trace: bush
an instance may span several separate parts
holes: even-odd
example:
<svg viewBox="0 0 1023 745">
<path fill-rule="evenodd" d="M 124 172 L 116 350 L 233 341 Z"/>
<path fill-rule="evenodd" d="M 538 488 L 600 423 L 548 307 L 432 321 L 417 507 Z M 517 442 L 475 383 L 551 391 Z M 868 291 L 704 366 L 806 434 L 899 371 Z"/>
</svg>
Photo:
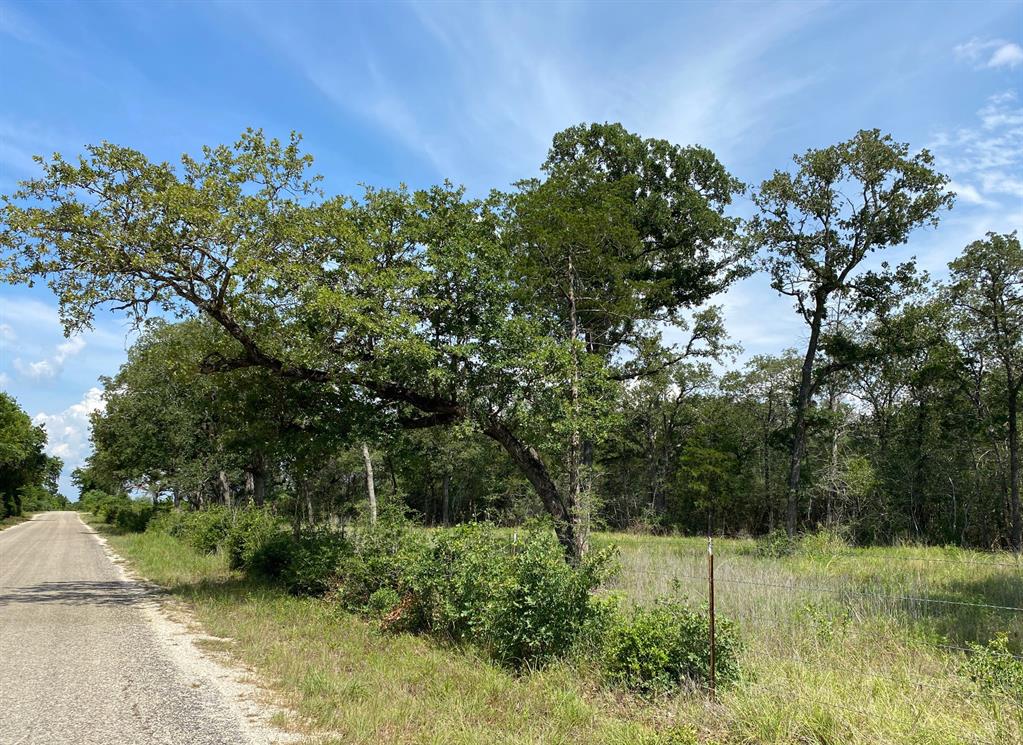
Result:
<svg viewBox="0 0 1023 745">
<path fill-rule="evenodd" d="M 340 558 L 337 573 L 336 598 L 348 609 L 358 611 L 367 610 L 370 597 L 381 588 L 390 588 L 398 591 L 403 584 L 402 579 L 405 572 L 419 561 L 428 542 L 427 536 L 421 531 L 412 529 L 404 517 L 396 513 L 383 513 L 374 525 L 366 524 L 357 529 L 351 536 L 350 550 Z"/>
<path fill-rule="evenodd" d="M 507 573 L 506 563 L 511 550 L 508 540 L 499 539 L 493 528 L 480 524 L 466 524 L 433 535 L 432 540 L 417 547 L 400 569 L 395 586 L 405 601 L 400 625 L 407 630 L 424 631 L 445 635 L 457 640 L 479 637 L 484 631 L 486 606 Z"/>
<path fill-rule="evenodd" d="M 709 624 L 706 612 L 699 612 L 688 606 L 684 600 L 659 598 L 652 607 L 635 607 L 629 612 L 621 612 L 605 634 L 602 661 L 606 674 L 614 683 L 643 692 L 667 691 L 683 684 L 703 686 L 709 682 Z M 721 684 L 732 682 L 738 677 L 737 659 L 740 646 L 734 624 L 719 617 L 716 622 L 716 648 L 715 663 L 716 681 Z"/>
<path fill-rule="evenodd" d="M 753 550 L 754 555 L 769 558 L 778 558 L 791 555 L 796 551 L 796 540 L 789 538 L 784 529 L 775 529 L 757 540 Z"/>
<path fill-rule="evenodd" d="M 610 570 L 612 553 L 604 552 L 591 556 L 578 568 L 566 564 L 563 549 L 549 530 L 528 531 L 522 545 L 513 545 L 490 525 L 464 525 L 435 535 L 407 561 L 398 578 L 397 594 L 401 599 L 387 618 L 389 627 L 430 632 L 458 640 L 472 640 L 498 661 L 516 668 L 542 664 L 569 651 L 599 611 L 599 602 L 590 594 Z"/>
<path fill-rule="evenodd" d="M 806 533 L 790 539 L 784 529 L 777 529 L 760 538 L 753 549 L 754 554 L 761 557 L 778 558 L 789 556 L 820 557 L 826 558 L 847 551 L 850 547 L 841 529 L 826 528 L 812 533 Z"/>
<path fill-rule="evenodd" d="M 82 509 L 91 513 L 101 520 L 126 532 L 141 532 L 146 529 L 155 512 L 153 505 L 149 502 L 136 501 L 124 494 L 111 495 L 99 490 L 90 490 L 82 495 L 79 504 Z"/>
<path fill-rule="evenodd" d="M 287 551 L 284 532 L 287 528 L 284 522 L 267 511 L 259 509 L 246 509 L 235 512 L 224 536 L 221 545 L 228 557 L 230 568 L 235 569 L 248 569 L 260 574 L 271 577 L 278 576 L 287 559 L 283 554 Z"/>
<path fill-rule="evenodd" d="M 230 530 L 232 519 L 232 511 L 222 507 L 210 507 L 210 508 L 184 513 L 181 529 L 182 533 L 179 537 L 198 551 L 207 554 L 215 553 L 222 543 Z"/>
<path fill-rule="evenodd" d="M 598 612 L 592 593 L 611 570 L 614 554 L 608 550 L 588 556 L 578 568 L 565 563 L 564 550 L 550 530 L 528 532 L 521 551 L 514 553 L 508 563 L 508 568 L 494 589 L 493 597 L 484 608 L 484 637 L 490 652 L 497 660 L 518 667 L 545 663 L 552 658 L 564 655 L 575 645 L 581 633 Z"/>
<path fill-rule="evenodd" d="M 152 529 L 161 531 L 184 542 L 202 553 L 225 552 L 231 568 L 244 570 L 253 576 L 281 581 L 289 591 L 299 594 L 324 594 L 333 583 L 341 557 L 349 552 L 345 541 L 331 531 L 318 531 L 295 538 L 289 531 L 286 523 L 268 511 L 260 509 L 245 509 L 234 511 L 219 506 L 194 512 L 172 511 L 161 515 L 152 525 Z"/>
<path fill-rule="evenodd" d="M 315 595 L 322 595 L 335 584 L 341 558 L 349 554 L 348 544 L 337 534 L 326 530 L 320 530 L 304 534 L 297 539 L 291 539 L 288 549 L 288 558 L 281 571 L 281 578 L 289 591 L 296 594 Z M 284 548 L 277 542 L 277 550 Z"/>
<path fill-rule="evenodd" d="M 372 616 L 379 617 L 385 617 L 394 611 L 402 600 L 395 589 L 388 587 L 383 587 L 374 592 L 369 598 L 367 605 L 367 610 Z"/>
<path fill-rule="evenodd" d="M 961 672 L 973 681 L 984 691 L 1005 695 L 1023 704 L 1023 662 L 1009 650 L 1007 634 L 1001 634 L 986 645 L 970 643 L 971 653 L 967 656 L 961 667 Z"/>
</svg>

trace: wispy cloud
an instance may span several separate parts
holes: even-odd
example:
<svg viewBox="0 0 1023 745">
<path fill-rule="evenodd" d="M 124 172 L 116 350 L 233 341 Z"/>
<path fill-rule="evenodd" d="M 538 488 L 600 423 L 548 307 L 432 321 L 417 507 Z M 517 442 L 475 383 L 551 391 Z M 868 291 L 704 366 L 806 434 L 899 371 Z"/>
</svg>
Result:
<svg viewBox="0 0 1023 745">
<path fill-rule="evenodd" d="M 406 5 L 413 13 L 388 16 L 402 45 L 382 45 L 356 23 L 343 24 L 320 18 L 322 31 L 302 27 L 302 17 L 283 17 L 261 6 L 243 9 L 254 30 L 303 73 L 304 77 L 340 111 L 360 117 L 430 164 L 440 178 L 498 186 L 504 181 L 531 175 L 542 161 L 554 132 L 584 121 L 620 121 L 636 131 L 686 144 L 706 144 L 726 159 L 732 146 L 747 145 L 770 130 L 764 120 L 779 113 L 778 105 L 816 80 L 818 71 L 784 75 L 762 63 L 764 56 L 780 49 L 793 33 L 816 18 L 823 5 L 811 3 L 776 6 L 769 11 L 744 11 L 743 23 L 736 27 L 734 13 L 726 9 L 713 23 L 730 30 L 726 36 L 710 32 L 679 38 L 677 16 L 662 27 L 652 21 L 638 36 L 599 41 L 588 33 L 599 13 L 582 4 L 548 4 L 540 10 L 502 4 L 416 4 Z"/>
<path fill-rule="evenodd" d="M 46 358 L 37 361 L 25 363 L 20 358 L 16 358 L 13 363 L 15 370 L 21 375 L 33 380 L 53 380 L 61 374 L 68 359 L 80 353 L 86 346 L 85 340 L 81 337 L 74 337 L 58 345 L 53 354 Z"/>
<path fill-rule="evenodd" d="M 975 38 L 965 43 L 958 45 L 954 48 L 954 53 L 957 58 L 973 64 L 979 69 L 988 68 L 1006 68 L 1013 69 L 1023 63 L 1023 48 L 1017 43 L 1000 39 L 983 40 Z"/>
<path fill-rule="evenodd" d="M 1023 110 L 1014 91 L 1007 91 L 990 97 L 977 113 L 978 125 L 938 134 L 931 146 L 935 152 L 940 165 L 954 180 L 961 199 L 974 204 L 996 204 L 999 198 L 1009 197 L 1017 202 L 1023 198 Z"/>
</svg>

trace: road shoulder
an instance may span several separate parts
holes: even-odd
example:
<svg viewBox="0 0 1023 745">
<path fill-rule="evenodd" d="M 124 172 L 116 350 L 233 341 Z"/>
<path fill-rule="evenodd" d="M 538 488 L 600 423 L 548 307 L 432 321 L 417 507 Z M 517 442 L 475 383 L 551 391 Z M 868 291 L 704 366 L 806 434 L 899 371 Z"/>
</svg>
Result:
<svg viewBox="0 0 1023 745">
<path fill-rule="evenodd" d="M 272 722 L 293 719 L 293 715 L 274 699 L 269 689 L 260 684 L 253 669 L 241 668 L 228 653 L 212 651 L 214 646 L 222 648 L 232 640 L 206 634 L 187 604 L 175 598 L 164 588 L 138 575 L 127 561 L 112 548 L 106 538 L 83 519 L 83 524 L 99 544 L 124 581 L 140 584 L 144 589 L 146 598 L 138 605 L 152 629 L 158 643 L 169 659 L 190 678 L 211 686 L 234 715 L 242 732 L 253 745 L 274 745 L 301 742 L 297 734 L 281 731 Z"/>
</svg>

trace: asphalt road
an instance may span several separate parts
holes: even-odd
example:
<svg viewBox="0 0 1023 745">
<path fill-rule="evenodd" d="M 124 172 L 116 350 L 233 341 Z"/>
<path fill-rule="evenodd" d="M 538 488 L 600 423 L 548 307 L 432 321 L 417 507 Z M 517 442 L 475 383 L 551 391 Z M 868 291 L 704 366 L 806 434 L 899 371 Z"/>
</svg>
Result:
<svg viewBox="0 0 1023 745">
<path fill-rule="evenodd" d="M 144 584 L 127 579 L 108 557 L 96 536 L 73 511 L 45 513 L 26 523 L 0 531 L 0 744 L 144 745 L 151 743 L 182 745 L 229 745 L 252 742 L 236 707 L 201 671 L 183 664 L 151 618 L 154 600 Z"/>
</svg>

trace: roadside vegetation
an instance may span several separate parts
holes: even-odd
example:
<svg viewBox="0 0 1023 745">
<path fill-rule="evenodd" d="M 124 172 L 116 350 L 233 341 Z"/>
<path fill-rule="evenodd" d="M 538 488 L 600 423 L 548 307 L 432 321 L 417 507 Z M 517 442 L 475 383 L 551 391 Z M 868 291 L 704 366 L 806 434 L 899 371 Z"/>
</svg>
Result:
<svg viewBox="0 0 1023 745">
<path fill-rule="evenodd" d="M 69 501 L 59 493 L 57 484 L 63 465 L 60 458 L 48 455 L 44 451 L 47 439 L 44 427 L 32 425 L 32 420 L 10 395 L 0 391 L 0 529 L 20 522 L 34 512 L 65 508 Z"/>
<path fill-rule="evenodd" d="M 488 536 L 509 549 L 530 540 L 521 532 L 480 528 L 414 532 L 378 554 L 400 528 L 358 526 L 366 542 L 375 530 L 390 537 L 368 552 L 335 535 L 333 572 L 315 593 L 251 564 L 237 569 L 239 536 L 270 519 L 241 513 L 233 524 L 196 513 L 158 517 L 146 532 L 111 536 L 112 545 L 140 572 L 189 602 L 203 626 L 233 658 L 253 668 L 298 716 L 285 725 L 329 742 L 492 742 L 499 742 L 736 743 L 1015 742 L 1023 735 L 1023 663 L 1015 654 L 1023 629 L 1023 615 L 999 615 L 970 606 L 935 609 L 857 595 L 882 578 L 891 592 L 911 586 L 936 598 L 991 604 L 1023 601 L 1023 578 L 1010 555 L 906 547 L 851 550 L 831 538 L 811 537 L 780 557 L 768 542 L 718 540 L 717 602 L 725 625 L 720 637 L 722 683 L 713 702 L 707 695 L 705 668 L 652 664 L 689 638 L 685 659 L 706 662 L 704 583 L 680 580 L 706 571 L 703 540 L 606 533 L 593 536 L 596 546 L 616 546 L 621 569 L 607 572 L 592 600 L 600 610 L 585 633 L 554 655 L 523 661 L 496 654 L 492 637 L 458 635 L 459 623 L 473 623 L 480 607 L 460 592 L 443 627 L 409 623 L 424 576 L 421 568 L 401 572 L 418 582 L 402 591 L 398 583 L 367 593 L 352 559 L 372 565 L 374 576 L 389 576 L 380 563 L 406 565 L 415 548 L 473 544 L 475 557 L 487 555 Z M 556 626 L 573 628 L 563 615 L 548 613 L 533 631 L 544 637 Z M 279 523 L 273 541 L 299 547 L 287 526 Z M 322 569 L 306 557 L 299 565 L 319 577 Z M 448 581 L 462 577 L 455 561 L 443 575 Z M 527 562 L 538 577 L 545 563 Z M 822 597 L 821 586 L 837 591 Z"/>
</svg>

